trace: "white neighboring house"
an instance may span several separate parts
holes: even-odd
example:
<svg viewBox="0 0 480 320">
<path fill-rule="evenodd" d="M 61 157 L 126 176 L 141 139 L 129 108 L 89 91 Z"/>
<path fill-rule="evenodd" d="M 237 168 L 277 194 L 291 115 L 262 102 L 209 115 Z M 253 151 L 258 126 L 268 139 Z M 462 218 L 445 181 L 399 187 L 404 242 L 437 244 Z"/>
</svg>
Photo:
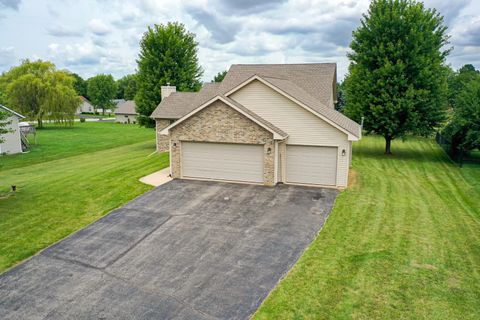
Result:
<svg viewBox="0 0 480 320">
<path fill-rule="evenodd" d="M 12 115 L 6 119 L 9 123 L 6 128 L 12 130 L 12 132 L 0 136 L 4 141 L 0 145 L 0 155 L 7 154 L 14 154 L 22 152 L 22 144 L 20 131 L 19 126 L 19 121 L 25 118 L 24 116 L 0 104 L 0 110 Z"/>
<path fill-rule="evenodd" d="M 82 96 L 80 96 L 80 97 L 82 101 L 81 105 L 79 106 L 77 110 L 77 114 L 86 113 L 93 113 L 94 111 L 94 107 L 89 100 Z"/>
<path fill-rule="evenodd" d="M 138 113 L 136 111 L 136 105 L 134 101 L 132 100 L 128 100 L 118 106 L 115 112 L 115 122 L 120 123 L 130 123 L 134 124 L 137 123 L 137 117 Z"/>
</svg>

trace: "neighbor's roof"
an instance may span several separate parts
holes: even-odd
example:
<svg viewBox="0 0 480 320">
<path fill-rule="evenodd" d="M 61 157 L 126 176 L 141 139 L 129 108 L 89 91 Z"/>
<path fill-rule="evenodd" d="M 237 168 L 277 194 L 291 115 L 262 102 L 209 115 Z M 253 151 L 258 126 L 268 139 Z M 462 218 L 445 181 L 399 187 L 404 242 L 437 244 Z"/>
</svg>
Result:
<svg viewBox="0 0 480 320">
<path fill-rule="evenodd" d="M 152 114 L 151 118 L 160 118 L 179 119 L 199 106 L 217 95 L 224 95 L 252 80 L 260 78 L 281 92 L 298 101 L 355 136 L 360 137 L 361 131 L 360 125 L 334 109 L 333 93 L 336 76 L 336 63 L 312 63 L 308 64 L 266 64 L 232 65 L 222 83 L 212 83 L 206 84 L 199 93 L 185 93 L 181 92 L 175 93 L 163 100 Z"/>
<path fill-rule="evenodd" d="M 26 118 L 26 117 L 18 113 L 13 110 L 10 109 L 5 106 L 0 104 L 0 108 L 3 109 L 8 112 L 17 116 L 18 117 L 22 119 Z"/>
<path fill-rule="evenodd" d="M 139 114 L 136 112 L 136 105 L 134 101 L 132 100 L 128 100 L 118 106 L 119 107 L 115 110 L 115 114 L 122 114 L 135 115 Z"/>
<path fill-rule="evenodd" d="M 112 99 L 112 102 L 116 104 L 115 105 L 118 107 L 121 103 L 122 104 L 127 100 L 123 99 Z"/>
</svg>

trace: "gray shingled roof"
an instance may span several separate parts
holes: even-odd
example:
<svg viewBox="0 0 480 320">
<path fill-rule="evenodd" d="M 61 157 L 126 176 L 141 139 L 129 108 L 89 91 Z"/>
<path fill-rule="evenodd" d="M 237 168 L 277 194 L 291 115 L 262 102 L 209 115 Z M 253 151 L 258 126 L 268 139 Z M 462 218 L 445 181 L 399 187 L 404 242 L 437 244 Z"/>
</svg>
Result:
<svg viewBox="0 0 480 320">
<path fill-rule="evenodd" d="M 154 111 L 151 116 L 153 118 L 174 119 L 178 119 L 182 117 L 218 94 L 220 83 L 206 83 L 199 92 L 174 92 L 164 99 L 161 102 Z"/>
<path fill-rule="evenodd" d="M 306 64 L 255 64 L 245 65 L 247 64 L 232 65 L 225 78 L 221 83 L 221 88 L 222 93 L 226 93 L 255 75 L 262 77 L 277 78 L 287 80 L 301 88 L 314 98 L 318 99 L 323 104 L 328 106 L 334 101 L 330 101 L 330 97 L 333 89 L 333 82 L 336 72 L 336 63 L 308 63 Z"/>
<path fill-rule="evenodd" d="M 133 100 L 129 100 L 120 104 L 115 111 L 115 114 L 123 114 L 134 115 L 138 114 L 136 111 L 136 105 L 134 101 Z"/>
<path fill-rule="evenodd" d="M 152 118 L 160 118 L 177 119 L 192 111 L 197 107 L 218 95 L 223 95 L 253 77 L 258 76 L 280 90 L 296 99 L 359 138 L 362 128 L 355 122 L 334 109 L 332 98 L 336 75 L 336 63 L 312 63 L 310 64 L 268 64 L 232 65 L 222 83 L 206 83 L 199 93 L 187 93 L 181 92 L 175 93 L 163 100 L 152 114 Z"/>
</svg>

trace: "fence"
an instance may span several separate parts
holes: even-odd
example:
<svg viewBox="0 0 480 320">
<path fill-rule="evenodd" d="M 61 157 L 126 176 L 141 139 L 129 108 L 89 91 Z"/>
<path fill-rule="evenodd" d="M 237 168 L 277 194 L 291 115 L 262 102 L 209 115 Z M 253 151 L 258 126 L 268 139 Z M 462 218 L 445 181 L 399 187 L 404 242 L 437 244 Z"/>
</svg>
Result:
<svg viewBox="0 0 480 320">
<path fill-rule="evenodd" d="M 457 148 L 453 148 L 450 140 L 443 136 L 437 132 L 436 137 L 436 141 L 443 149 L 450 158 L 454 162 L 461 167 L 462 167 L 464 163 L 480 163 L 480 152 L 478 149 L 477 151 L 465 152 L 462 150 Z"/>
</svg>

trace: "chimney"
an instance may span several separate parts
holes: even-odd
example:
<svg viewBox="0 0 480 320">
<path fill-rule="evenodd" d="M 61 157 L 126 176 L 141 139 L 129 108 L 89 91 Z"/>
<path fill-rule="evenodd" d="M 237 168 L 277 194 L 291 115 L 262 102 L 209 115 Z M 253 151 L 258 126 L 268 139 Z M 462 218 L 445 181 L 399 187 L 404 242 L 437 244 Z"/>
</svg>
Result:
<svg viewBox="0 0 480 320">
<path fill-rule="evenodd" d="M 168 82 L 166 86 L 161 86 L 161 98 L 163 99 L 167 97 L 172 93 L 176 92 L 176 86 L 170 86 L 170 82 L 169 84 Z"/>
</svg>

